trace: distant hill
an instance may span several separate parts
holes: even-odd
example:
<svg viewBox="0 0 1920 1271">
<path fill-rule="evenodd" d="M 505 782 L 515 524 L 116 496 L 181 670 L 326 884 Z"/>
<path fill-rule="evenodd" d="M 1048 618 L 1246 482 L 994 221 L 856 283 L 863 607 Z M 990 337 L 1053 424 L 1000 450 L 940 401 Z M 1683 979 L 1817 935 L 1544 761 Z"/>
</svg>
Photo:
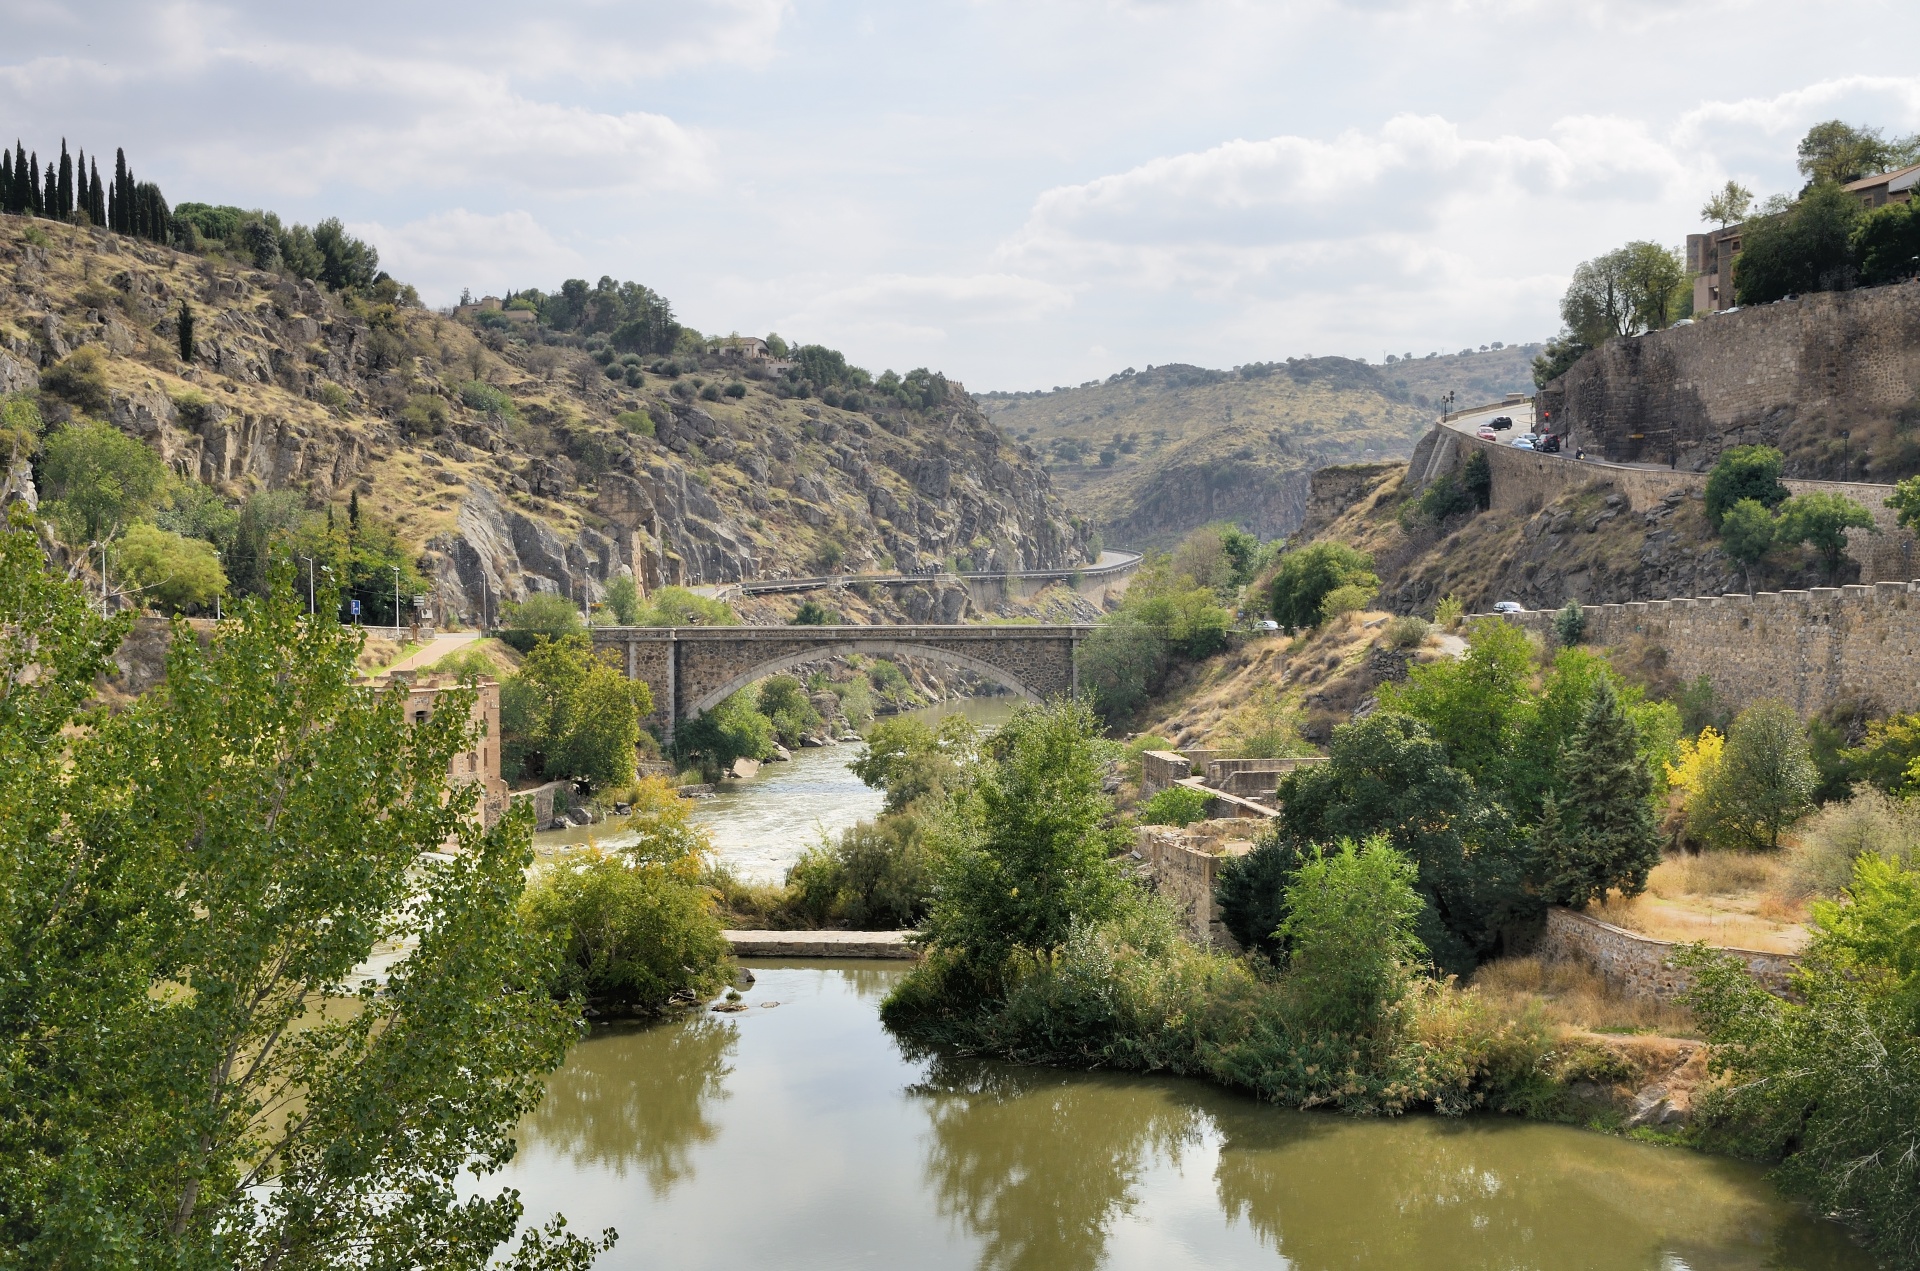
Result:
<svg viewBox="0 0 1920 1271">
<path fill-rule="evenodd" d="M 1430 424 L 1441 398 L 1451 390 L 1462 405 L 1532 389 L 1531 362 L 1539 344 L 1375 364 L 1340 357 L 1298 358 L 1220 370 L 1178 364 L 1123 371 L 1104 380 L 1048 392 L 975 394 L 978 404 L 1011 438 L 1031 448 L 1072 510 L 1098 528 L 1107 546 L 1164 547 L 1208 520 L 1230 519 L 1268 538 L 1291 532 L 1302 520 L 1310 472 L 1327 464 L 1404 457 Z"/>
</svg>

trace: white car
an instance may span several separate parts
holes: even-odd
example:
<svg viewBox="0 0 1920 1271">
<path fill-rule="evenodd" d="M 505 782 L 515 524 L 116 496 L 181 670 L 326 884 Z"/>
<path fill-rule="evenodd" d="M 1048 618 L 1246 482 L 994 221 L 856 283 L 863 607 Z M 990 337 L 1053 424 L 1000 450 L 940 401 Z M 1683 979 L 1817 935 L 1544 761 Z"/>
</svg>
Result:
<svg viewBox="0 0 1920 1271">
<path fill-rule="evenodd" d="M 1509 600 L 1496 602 L 1493 606 L 1493 611 L 1498 614 L 1519 614 L 1525 612 L 1524 606 L 1517 602 Z"/>
<path fill-rule="evenodd" d="M 1531 450 L 1535 448 L 1533 439 L 1529 436 L 1515 437 L 1509 444 L 1511 447 Z"/>
</svg>

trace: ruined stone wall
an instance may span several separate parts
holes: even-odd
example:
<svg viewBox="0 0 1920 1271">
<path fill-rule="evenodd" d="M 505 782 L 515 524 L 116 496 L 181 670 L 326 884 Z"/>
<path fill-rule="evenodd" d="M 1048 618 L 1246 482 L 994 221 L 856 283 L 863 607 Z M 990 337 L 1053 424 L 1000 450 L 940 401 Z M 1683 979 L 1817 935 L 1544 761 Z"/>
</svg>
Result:
<svg viewBox="0 0 1920 1271">
<path fill-rule="evenodd" d="M 1675 999 L 1690 986 L 1691 977 L 1671 961 L 1679 945 L 1635 933 L 1581 913 L 1557 907 L 1549 909 L 1544 930 L 1533 950 L 1544 961 L 1566 961 L 1586 966 L 1629 995 L 1666 1000 Z M 1720 950 L 1741 960 L 1760 982 L 1776 992 L 1786 989 L 1797 960 L 1793 955 L 1729 948 Z"/>
<path fill-rule="evenodd" d="M 1763 443 L 1777 446 L 1796 425 L 1829 431 L 1887 418 L 1920 396 L 1920 282 L 1824 294 L 1705 317 L 1688 326 L 1609 342 L 1582 359 L 1543 394 L 1542 407 L 1551 411 L 1555 431 L 1568 432 L 1589 451 L 1617 461 L 1656 461 L 1703 472 L 1728 445 Z"/>
<path fill-rule="evenodd" d="M 1142 756 L 1143 766 L 1142 797 L 1149 797 L 1192 775 L 1192 764 L 1183 754 L 1167 751 L 1145 751 Z"/>
<path fill-rule="evenodd" d="M 1808 717 L 1845 698 L 1867 699 L 1882 713 L 1920 711 L 1920 582 L 1883 582 L 1872 585 L 1587 606 L 1586 643 L 1601 647 L 1620 646 L 1640 637 L 1666 650 L 1668 668 L 1685 681 L 1706 675 L 1721 698 L 1737 709 L 1763 698 L 1780 699 Z M 1552 638 L 1553 613 L 1529 610 L 1510 619 L 1545 639 Z"/>
<path fill-rule="evenodd" d="M 1137 827 L 1135 855 L 1143 861 L 1157 891 L 1181 916 L 1186 937 L 1199 945 L 1238 950 L 1237 944 L 1219 921 L 1213 894 L 1219 870 L 1226 860 L 1248 853 L 1252 847 L 1251 841 L 1159 826 Z"/>
</svg>

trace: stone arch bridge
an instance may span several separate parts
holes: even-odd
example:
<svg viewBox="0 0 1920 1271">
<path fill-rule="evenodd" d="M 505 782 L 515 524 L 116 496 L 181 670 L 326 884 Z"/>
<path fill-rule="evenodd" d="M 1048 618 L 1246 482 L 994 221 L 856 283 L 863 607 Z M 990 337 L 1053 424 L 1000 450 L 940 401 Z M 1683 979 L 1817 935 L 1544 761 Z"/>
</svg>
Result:
<svg viewBox="0 0 1920 1271">
<path fill-rule="evenodd" d="M 596 647 L 617 651 L 628 676 L 648 683 L 656 709 L 650 723 L 663 738 L 671 740 L 678 722 L 693 718 L 749 683 L 802 664 L 851 653 L 916 656 L 960 667 L 986 677 L 1033 701 L 1077 691 L 1077 647 L 1093 628 L 1088 625 L 1024 625 L 1002 626 L 939 625 L 867 626 L 728 627 L 600 627 L 592 630 Z"/>
</svg>

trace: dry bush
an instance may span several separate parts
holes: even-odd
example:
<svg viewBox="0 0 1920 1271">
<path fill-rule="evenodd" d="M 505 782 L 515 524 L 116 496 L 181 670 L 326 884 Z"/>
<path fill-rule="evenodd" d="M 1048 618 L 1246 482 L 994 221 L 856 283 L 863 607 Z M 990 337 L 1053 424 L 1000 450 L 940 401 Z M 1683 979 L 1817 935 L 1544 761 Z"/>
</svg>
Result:
<svg viewBox="0 0 1920 1271">
<path fill-rule="evenodd" d="M 1869 852 L 1911 864 L 1920 863 L 1920 801 L 1895 798 L 1874 787 L 1861 785 L 1848 800 L 1821 807 L 1796 828 L 1796 842 L 1787 852 L 1787 889 L 1794 897 L 1835 896 L 1850 882 L 1855 859 Z"/>
<path fill-rule="evenodd" d="M 1475 972 L 1470 986 L 1495 1009 L 1517 1019 L 1530 1006 L 1536 1007 L 1549 1022 L 1596 1032 L 1651 1031 L 1670 1036 L 1695 1037 L 1697 1029 L 1689 1013 L 1681 1005 L 1622 993 L 1589 967 L 1566 961 L 1547 962 L 1537 957 L 1513 957 L 1484 964 Z"/>
</svg>

